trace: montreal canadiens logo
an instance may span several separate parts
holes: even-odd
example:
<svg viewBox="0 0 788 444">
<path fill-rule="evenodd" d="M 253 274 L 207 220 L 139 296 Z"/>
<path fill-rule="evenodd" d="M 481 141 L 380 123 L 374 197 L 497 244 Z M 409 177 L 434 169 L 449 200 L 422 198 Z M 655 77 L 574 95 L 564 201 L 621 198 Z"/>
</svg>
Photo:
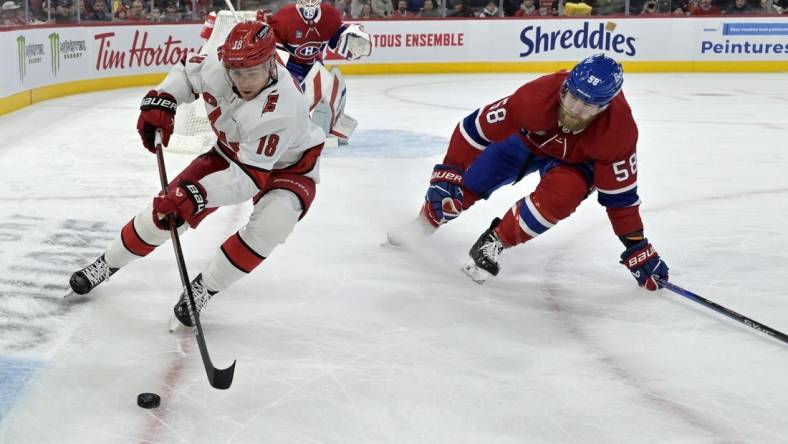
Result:
<svg viewBox="0 0 788 444">
<path fill-rule="evenodd" d="M 295 56 L 302 58 L 311 58 L 317 56 L 321 51 L 321 44 L 317 42 L 310 42 L 300 45 L 295 51 Z"/>
</svg>

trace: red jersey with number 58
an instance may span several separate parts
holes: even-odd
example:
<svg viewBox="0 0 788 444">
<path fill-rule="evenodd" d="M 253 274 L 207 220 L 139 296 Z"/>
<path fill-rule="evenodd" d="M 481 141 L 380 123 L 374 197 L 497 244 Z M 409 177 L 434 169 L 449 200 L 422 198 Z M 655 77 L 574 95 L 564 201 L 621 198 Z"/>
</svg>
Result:
<svg viewBox="0 0 788 444">
<path fill-rule="evenodd" d="M 606 207 L 616 234 L 630 233 L 643 228 L 638 212 L 640 200 L 637 194 L 637 170 L 636 147 L 638 131 L 629 106 L 623 92 L 619 93 L 610 104 L 587 128 L 577 133 L 564 133 L 558 125 L 559 98 L 562 86 L 569 73 L 563 70 L 534 80 L 523 85 L 511 95 L 477 110 L 462 121 L 457 129 L 461 136 L 452 138 L 452 143 L 467 144 L 474 149 L 466 150 L 467 156 L 474 158 L 491 143 L 503 140 L 517 133 L 528 148 L 537 155 L 553 157 L 568 163 L 592 163 L 594 172 L 594 185 L 597 189 L 599 202 Z"/>
</svg>

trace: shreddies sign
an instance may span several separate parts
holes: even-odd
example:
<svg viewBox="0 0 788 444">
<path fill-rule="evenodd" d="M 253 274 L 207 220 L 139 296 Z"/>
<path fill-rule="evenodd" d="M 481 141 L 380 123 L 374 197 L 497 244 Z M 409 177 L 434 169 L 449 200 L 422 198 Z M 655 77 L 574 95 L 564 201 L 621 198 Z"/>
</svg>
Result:
<svg viewBox="0 0 788 444">
<path fill-rule="evenodd" d="M 524 27 L 520 34 L 520 40 L 525 46 L 525 51 L 519 53 L 520 57 L 526 58 L 531 55 L 564 49 L 588 49 L 632 56 L 636 55 L 635 36 L 627 35 L 615 31 L 617 26 L 614 22 L 593 22 L 585 21 L 579 26 L 569 26 L 554 30 L 543 30 L 542 26 L 535 26 L 531 25 Z"/>
</svg>

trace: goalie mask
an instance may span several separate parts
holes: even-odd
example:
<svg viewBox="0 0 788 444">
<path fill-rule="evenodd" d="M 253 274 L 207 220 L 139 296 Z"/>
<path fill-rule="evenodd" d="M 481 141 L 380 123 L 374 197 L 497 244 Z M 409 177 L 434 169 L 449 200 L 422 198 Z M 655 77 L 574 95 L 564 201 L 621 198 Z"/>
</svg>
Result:
<svg viewBox="0 0 788 444">
<path fill-rule="evenodd" d="M 605 110 L 620 91 L 623 83 L 623 70 L 619 63 L 603 54 L 597 54 L 578 63 L 572 70 L 561 91 L 558 120 L 564 132 L 579 132 L 586 128 L 598 114 Z"/>
<path fill-rule="evenodd" d="M 316 21 L 319 19 L 320 11 L 321 0 L 296 0 L 296 7 L 304 20 L 308 22 L 312 21 Z"/>
<path fill-rule="evenodd" d="M 272 30 L 267 24 L 256 21 L 244 21 L 235 25 L 228 35 L 224 43 L 219 49 L 219 56 L 228 75 L 240 96 L 245 100 L 250 100 L 256 96 L 266 87 L 277 80 L 276 73 L 276 42 Z"/>
</svg>

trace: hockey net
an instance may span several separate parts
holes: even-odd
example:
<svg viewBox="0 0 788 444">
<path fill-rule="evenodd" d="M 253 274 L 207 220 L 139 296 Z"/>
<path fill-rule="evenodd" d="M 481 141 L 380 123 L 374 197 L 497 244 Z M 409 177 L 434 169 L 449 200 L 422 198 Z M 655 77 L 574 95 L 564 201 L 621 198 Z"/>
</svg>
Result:
<svg viewBox="0 0 788 444">
<path fill-rule="evenodd" d="M 167 151 L 190 154 L 196 154 L 209 150 L 214 141 L 215 135 L 210 125 L 202 98 L 198 98 L 195 102 L 179 105 L 176 113 L 174 132 L 167 147 Z M 210 37 L 204 44 L 200 52 L 206 54 L 214 54 L 237 22 L 232 12 L 224 10 L 217 13 L 213 30 Z M 243 20 L 255 20 L 257 16 L 257 11 L 237 11 L 238 19 Z"/>
</svg>

